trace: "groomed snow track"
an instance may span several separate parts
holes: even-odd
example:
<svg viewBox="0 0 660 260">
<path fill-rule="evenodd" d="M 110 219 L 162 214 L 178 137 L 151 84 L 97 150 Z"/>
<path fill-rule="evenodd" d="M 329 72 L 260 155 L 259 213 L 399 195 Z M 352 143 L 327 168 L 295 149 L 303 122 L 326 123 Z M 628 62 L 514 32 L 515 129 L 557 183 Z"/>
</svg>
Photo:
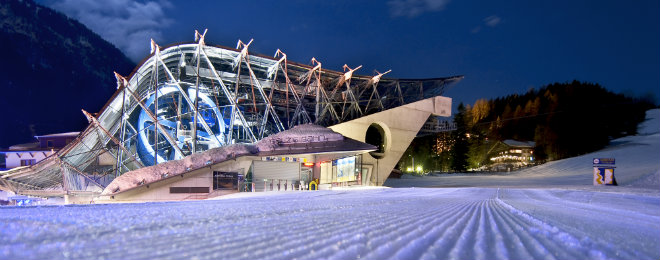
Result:
<svg viewBox="0 0 660 260">
<path fill-rule="evenodd" d="M 0 208 L 0 259 L 242 259 L 534 259 L 658 259 L 660 255 L 660 199 L 658 195 L 567 190 L 474 188 L 448 188 L 440 189 L 397 189 L 272 193 L 260 194 L 250 197 L 192 202 L 38 207 L 27 208 L 11 207 Z"/>
</svg>

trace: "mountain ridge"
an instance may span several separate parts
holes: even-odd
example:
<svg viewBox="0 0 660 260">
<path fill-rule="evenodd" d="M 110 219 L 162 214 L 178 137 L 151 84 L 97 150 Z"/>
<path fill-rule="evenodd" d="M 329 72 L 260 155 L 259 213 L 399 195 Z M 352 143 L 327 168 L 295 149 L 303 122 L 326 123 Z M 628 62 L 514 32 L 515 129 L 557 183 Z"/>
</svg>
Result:
<svg viewBox="0 0 660 260">
<path fill-rule="evenodd" d="M 0 111 L 4 114 L 0 126 L 0 147 L 7 147 L 14 144 L 33 141 L 33 136 L 58 132 L 81 131 L 88 124 L 80 109 L 95 112 L 99 111 L 116 90 L 116 82 L 113 75 L 113 70 L 126 75 L 132 71 L 136 65 L 113 45 L 106 41 L 79 22 L 59 12 L 38 4 L 30 0 L 10 0 L 0 2 L 0 49 L 4 50 L 3 59 L 0 59 L 0 87 L 2 88 L 0 98 Z"/>
</svg>

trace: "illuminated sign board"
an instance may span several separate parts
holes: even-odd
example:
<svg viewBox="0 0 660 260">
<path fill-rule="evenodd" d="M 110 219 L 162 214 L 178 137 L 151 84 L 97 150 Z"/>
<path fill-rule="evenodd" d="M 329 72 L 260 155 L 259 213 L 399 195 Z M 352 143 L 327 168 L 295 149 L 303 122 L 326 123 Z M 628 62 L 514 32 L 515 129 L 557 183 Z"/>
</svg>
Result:
<svg viewBox="0 0 660 260">
<path fill-rule="evenodd" d="M 594 176 L 593 185 L 617 185 L 614 175 L 615 166 L 615 158 L 594 158 L 593 161 Z"/>
<path fill-rule="evenodd" d="M 337 181 L 341 182 L 346 181 L 351 181 L 355 180 L 355 157 L 349 157 L 345 158 L 339 159 L 336 161 L 337 169 Z"/>
<path fill-rule="evenodd" d="M 614 165 L 615 163 L 615 158 L 594 158 L 593 160 L 593 164 L 596 165 Z"/>
</svg>

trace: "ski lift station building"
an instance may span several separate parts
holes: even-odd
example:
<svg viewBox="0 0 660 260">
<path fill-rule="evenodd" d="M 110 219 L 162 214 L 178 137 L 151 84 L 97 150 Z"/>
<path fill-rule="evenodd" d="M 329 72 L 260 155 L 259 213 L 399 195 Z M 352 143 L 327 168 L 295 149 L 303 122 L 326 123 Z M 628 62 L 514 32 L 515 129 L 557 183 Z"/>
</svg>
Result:
<svg viewBox="0 0 660 260">
<path fill-rule="evenodd" d="M 117 90 L 100 112 L 93 114 L 83 111 L 91 124 L 66 146 L 36 164 L 0 172 L 0 189 L 18 194 L 44 197 L 63 196 L 68 203 L 99 201 L 145 201 L 201 199 L 242 190 L 260 191 L 286 187 L 300 189 L 302 184 L 318 178 L 321 189 L 340 185 L 381 186 L 419 130 L 431 115 L 450 117 L 452 99 L 441 96 L 447 87 L 463 78 L 459 76 L 425 79 L 396 79 L 384 77 L 387 72 L 368 76 L 354 74 L 362 66 L 350 67 L 345 65 L 342 71 L 327 70 L 314 58 L 306 65 L 289 61 L 284 53 L 278 50 L 274 58 L 248 52 L 250 43 L 239 42 L 236 49 L 205 44 L 203 35 L 196 32 L 196 42 L 161 47 L 152 42 L 152 52 L 127 78 L 117 74 Z"/>
</svg>

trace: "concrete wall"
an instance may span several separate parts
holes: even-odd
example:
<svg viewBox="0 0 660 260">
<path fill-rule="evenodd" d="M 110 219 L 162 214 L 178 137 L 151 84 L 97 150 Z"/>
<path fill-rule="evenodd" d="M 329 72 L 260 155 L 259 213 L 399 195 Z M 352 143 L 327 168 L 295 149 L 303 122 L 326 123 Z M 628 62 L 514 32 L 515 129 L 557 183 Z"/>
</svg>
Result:
<svg viewBox="0 0 660 260">
<path fill-rule="evenodd" d="M 347 137 L 363 142 L 365 142 L 366 132 L 369 126 L 373 124 L 377 124 L 385 131 L 385 154 L 383 158 L 377 160 L 369 154 L 364 154 L 362 158 L 363 164 L 374 165 L 371 175 L 370 183 L 379 186 L 383 184 L 402 156 L 420 129 L 431 114 L 447 117 L 451 115 L 451 98 L 438 96 L 391 109 L 349 121 L 329 127 L 333 130 Z"/>
<path fill-rule="evenodd" d="M 112 155 L 106 151 L 105 151 L 98 156 L 98 161 L 99 165 L 114 165 L 116 164 L 116 160 L 113 155 Z"/>
<path fill-rule="evenodd" d="M 64 195 L 64 204 L 92 204 L 95 198 L 97 196 L 93 194 L 84 194 L 86 195 L 80 194 L 72 195 L 66 194 L 68 195 Z"/>
<path fill-rule="evenodd" d="M 13 168 L 21 166 L 21 160 L 26 159 L 34 159 L 38 162 L 55 153 L 51 150 L 52 151 L 18 151 L 14 152 L 8 151 L 4 153 L 5 158 L 6 162 L 6 168 Z"/>
<path fill-rule="evenodd" d="M 53 148 L 58 149 L 62 148 L 74 140 L 78 136 L 51 136 L 49 137 L 39 137 L 38 139 L 41 148 Z M 48 146 L 48 141 L 50 141 L 52 146 Z"/>
<path fill-rule="evenodd" d="M 200 169 L 154 183 L 147 185 L 112 196 L 103 196 L 97 199 L 95 203 L 114 203 L 166 201 L 198 200 L 239 192 L 235 190 L 221 190 L 213 191 L 212 174 L 213 171 L 223 171 L 238 172 L 246 175 L 253 160 L 260 160 L 260 157 L 243 157 L 235 160 L 228 161 Z M 209 187 L 210 193 L 170 193 L 170 187 Z"/>
<path fill-rule="evenodd" d="M 101 203 L 126 202 L 170 201 L 177 201 L 189 199 L 201 199 L 201 195 L 206 197 L 207 193 L 170 193 L 170 187 L 209 187 L 210 191 L 212 188 L 212 176 L 210 168 L 205 168 L 193 172 L 171 178 L 155 183 L 139 187 L 113 196 L 106 197 L 102 197 L 96 202 Z"/>
</svg>

